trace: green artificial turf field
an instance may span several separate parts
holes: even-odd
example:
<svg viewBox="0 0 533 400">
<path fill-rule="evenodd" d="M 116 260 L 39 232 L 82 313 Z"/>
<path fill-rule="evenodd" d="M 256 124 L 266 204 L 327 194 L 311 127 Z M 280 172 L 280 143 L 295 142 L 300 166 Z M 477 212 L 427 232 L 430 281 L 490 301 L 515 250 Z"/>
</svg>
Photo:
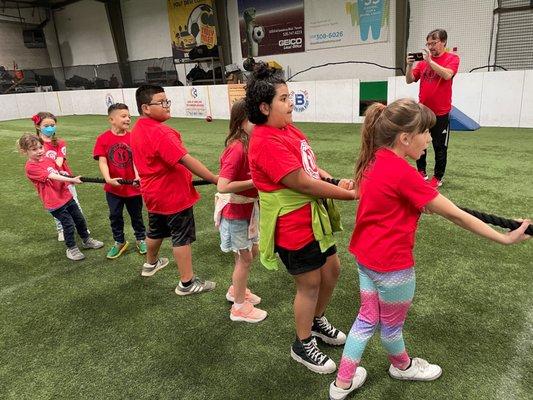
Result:
<svg viewBox="0 0 533 400">
<path fill-rule="evenodd" d="M 334 377 L 314 374 L 290 358 L 289 350 L 294 337 L 292 310 L 294 284 L 283 268 L 271 273 L 255 262 L 249 286 L 263 298 L 262 306 L 270 316 L 259 325 L 230 322 L 229 307 L 224 296 L 231 279 L 233 256 L 220 253 L 218 233 L 212 224 L 214 186 L 198 188 L 203 197 L 195 208 L 198 241 L 193 246 L 193 262 L 198 275 L 218 282 L 215 292 L 182 298 L 173 293 L 178 278 L 174 262 L 150 279 L 139 276 L 143 258 L 132 250 L 114 261 L 104 259 L 112 240 L 103 190 L 98 184 L 78 185 L 78 194 L 93 237 L 106 242 L 103 249 L 84 252 L 87 257 L 82 263 L 66 260 L 64 244 L 57 242 L 54 221 L 44 210 L 33 187 L 23 174 L 24 157 L 16 153 L 15 141 L 23 132 L 33 130 L 29 120 L 0 122 L 0 161 L 2 169 L 0 208 L 1 225 L 0 334 L 0 399 L 327 399 L 328 386 Z M 417 238 L 417 292 L 403 332 L 409 353 L 440 364 L 444 371 L 441 379 L 430 383 L 399 382 L 387 376 L 388 360 L 377 335 L 369 343 L 362 362 L 370 374 L 366 384 L 349 398 L 359 399 L 530 399 L 533 382 L 532 341 L 533 319 L 533 241 L 508 248 L 470 234 L 438 216 L 422 216 Z M 507 217 L 533 217 L 533 129 L 487 128 L 474 132 L 452 132 L 447 172 L 441 192 L 459 205 Z M 338 177 L 350 177 L 360 142 L 358 124 L 297 124 L 309 137 L 320 166 Z M 356 203 L 340 202 L 345 232 L 338 236 L 342 273 L 327 315 L 336 326 L 348 332 L 359 306 L 357 274 L 346 246 L 353 228 Z M 58 135 L 69 143 L 69 163 L 76 174 L 99 177 L 97 164 L 91 157 L 95 137 L 108 126 L 104 116 L 74 116 L 59 118 Z M 167 123 L 180 131 L 190 153 L 212 169 L 217 169 L 228 121 L 173 119 Z M 338 363 L 342 348 L 320 347 Z M 172 257 L 169 242 L 162 247 L 162 255 Z M 126 217 L 126 237 L 132 239 L 132 230 Z M 428 164 L 433 166 L 433 150 L 429 151 Z"/>
</svg>

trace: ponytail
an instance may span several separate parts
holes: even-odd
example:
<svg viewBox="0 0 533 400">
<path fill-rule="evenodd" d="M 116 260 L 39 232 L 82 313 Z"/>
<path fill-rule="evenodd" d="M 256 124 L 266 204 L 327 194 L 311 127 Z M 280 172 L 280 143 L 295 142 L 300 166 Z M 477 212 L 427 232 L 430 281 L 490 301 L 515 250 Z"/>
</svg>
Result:
<svg viewBox="0 0 533 400">
<path fill-rule="evenodd" d="M 386 109 L 386 106 L 380 103 L 374 103 L 369 106 L 365 112 L 365 120 L 362 128 L 361 137 L 361 147 L 358 159 L 355 168 L 355 186 L 358 187 L 362 179 L 364 172 L 372 161 L 374 160 L 375 153 L 377 149 L 375 134 L 376 130 L 376 124 L 382 115 L 384 110 Z"/>
<path fill-rule="evenodd" d="M 403 132 L 411 135 L 424 133 L 428 129 L 435 125 L 436 119 L 434 113 L 425 106 L 411 99 L 400 99 L 391 103 L 386 106 L 379 103 L 375 103 L 369 106 L 365 113 L 365 120 L 362 128 L 361 137 L 361 150 L 355 167 L 354 178 L 356 186 L 359 187 L 366 170 L 374 160 L 376 151 L 380 148 L 385 147 L 392 148 L 398 135 Z"/>
</svg>

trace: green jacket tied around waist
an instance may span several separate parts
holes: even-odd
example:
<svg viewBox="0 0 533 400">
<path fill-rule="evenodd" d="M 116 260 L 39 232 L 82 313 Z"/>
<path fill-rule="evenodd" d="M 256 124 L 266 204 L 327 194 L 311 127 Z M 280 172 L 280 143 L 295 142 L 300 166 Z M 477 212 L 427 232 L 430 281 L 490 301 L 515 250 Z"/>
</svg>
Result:
<svg viewBox="0 0 533 400">
<path fill-rule="evenodd" d="M 336 243 L 332 233 L 342 231 L 342 227 L 340 219 L 340 214 L 332 199 L 318 199 L 314 197 L 300 193 L 290 189 L 281 189 L 273 192 L 265 192 L 259 191 L 260 217 L 260 235 L 259 246 L 261 263 L 269 270 L 278 270 L 278 264 L 275 254 L 275 230 L 278 217 L 282 216 L 300 208 L 309 203 L 311 204 L 312 228 L 315 240 L 319 242 L 321 251 L 324 252 Z"/>
</svg>

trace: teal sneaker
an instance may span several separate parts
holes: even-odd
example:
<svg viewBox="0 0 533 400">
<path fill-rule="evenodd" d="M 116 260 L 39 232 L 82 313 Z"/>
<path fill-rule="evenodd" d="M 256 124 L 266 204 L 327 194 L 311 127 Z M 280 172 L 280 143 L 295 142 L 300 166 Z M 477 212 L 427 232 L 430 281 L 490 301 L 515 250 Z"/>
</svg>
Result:
<svg viewBox="0 0 533 400">
<path fill-rule="evenodd" d="M 116 242 L 115 243 L 109 250 L 106 257 L 109 259 L 115 259 L 117 258 L 125 252 L 129 245 L 129 242 L 125 241 L 123 244 Z"/>
<path fill-rule="evenodd" d="M 138 242 L 137 240 L 136 246 L 138 251 L 141 255 L 145 255 L 147 252 L 147 246 L 145 240 L 139 240 Z"/>
</svg>

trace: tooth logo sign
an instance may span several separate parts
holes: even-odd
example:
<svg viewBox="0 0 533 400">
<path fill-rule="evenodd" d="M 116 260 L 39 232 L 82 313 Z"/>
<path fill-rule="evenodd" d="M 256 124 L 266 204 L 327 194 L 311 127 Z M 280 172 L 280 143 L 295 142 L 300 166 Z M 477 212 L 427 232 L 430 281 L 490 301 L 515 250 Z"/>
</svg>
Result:
<svg viewBox="0 0 533 400">
<path fill-rule="evenodd" d="M 367 41 L 368 39 L 370 30 L 372 30 L 372 39 L 375 40 L 379 39 L 381 32 L 381 28 L 388 16 L 387 4 L 384 4 L 389 0 L 358 0 L 355 2 L 345 2 L 346 13 L 351 16 L 351 20 L 352 26 L 359 25 L 360 31 L 360 36 L 362 41 Z"/>
</svg>

